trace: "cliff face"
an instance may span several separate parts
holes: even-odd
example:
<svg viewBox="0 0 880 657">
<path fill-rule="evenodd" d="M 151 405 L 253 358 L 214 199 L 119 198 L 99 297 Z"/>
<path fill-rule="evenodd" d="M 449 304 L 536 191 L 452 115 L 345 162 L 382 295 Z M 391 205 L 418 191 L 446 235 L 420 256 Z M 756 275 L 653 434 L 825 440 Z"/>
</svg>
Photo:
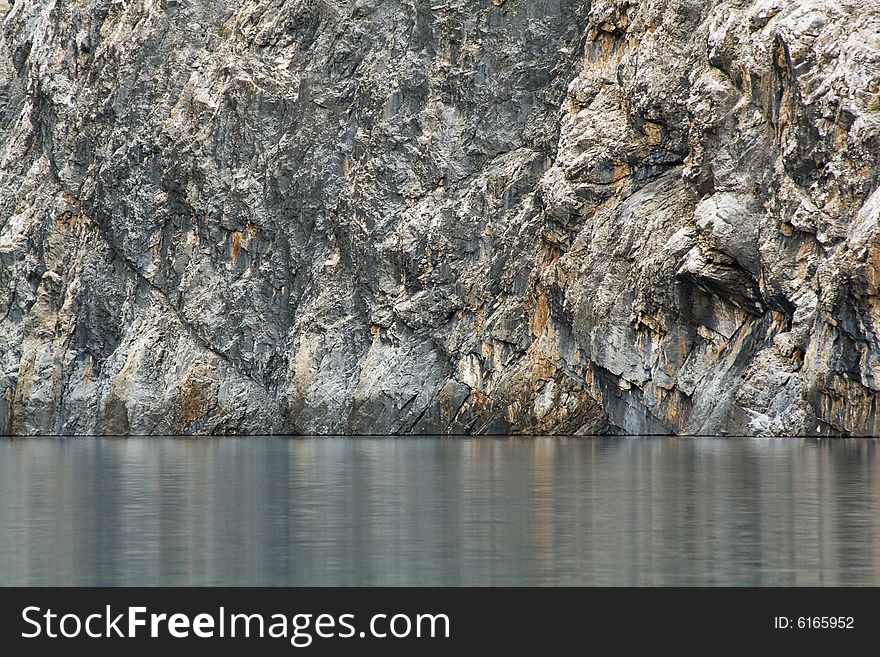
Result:
<svg viewBox="0 0 880 657">
<path fill-rule="evenodd" d="M 876 399 L 880 388 L 880 10 L 871 1 L 751 0 L 322 0 L 18 0 L 4 12 L 0 41 L 0 429 L 8 433 L 615 433 L 879 434 Z"/>
</svg>

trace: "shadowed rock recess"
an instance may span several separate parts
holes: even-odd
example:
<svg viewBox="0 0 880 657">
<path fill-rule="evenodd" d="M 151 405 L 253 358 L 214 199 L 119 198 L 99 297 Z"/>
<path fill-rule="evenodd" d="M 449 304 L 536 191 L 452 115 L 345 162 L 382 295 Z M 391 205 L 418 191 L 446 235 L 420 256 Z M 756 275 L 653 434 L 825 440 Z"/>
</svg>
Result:
<svg viewBox="0 0 880 657">
<path fill-rule="evenodd" d="M 0 0 L 0 434 L 174 434 L 677 433 L 879 435 L 880 347 L 880 6 L 872 0 L 348 0 Z"/>
</svg>

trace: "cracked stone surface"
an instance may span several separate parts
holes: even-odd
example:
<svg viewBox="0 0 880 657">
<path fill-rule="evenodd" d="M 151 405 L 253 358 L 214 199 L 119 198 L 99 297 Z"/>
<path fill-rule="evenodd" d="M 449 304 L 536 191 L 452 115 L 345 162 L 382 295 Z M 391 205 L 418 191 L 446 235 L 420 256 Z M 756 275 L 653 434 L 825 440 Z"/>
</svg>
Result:
<svg viewBox="0 0 880 657">
<path fill-rule="evenodd" d="M 868 0 L 433 0 L 19 0 L 0 4 L 0 434 L 173 434 L 676 433 L 878 435 L 877 404 L 880 381 L 880 6 Z"/>
</svg>

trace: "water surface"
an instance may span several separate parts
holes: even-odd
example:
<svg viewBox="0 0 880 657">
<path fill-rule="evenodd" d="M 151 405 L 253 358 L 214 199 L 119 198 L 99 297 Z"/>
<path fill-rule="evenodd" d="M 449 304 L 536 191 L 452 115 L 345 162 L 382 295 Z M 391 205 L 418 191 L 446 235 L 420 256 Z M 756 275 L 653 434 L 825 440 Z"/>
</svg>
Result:
<svg viewBox="0 0 880 657">
<path fill-rule="evenodd" d="M 165 439 L 0 439 L 0 585 L 880 585 L 880 486 L 876 440 L 611 438 L 595 439 L 283 439 L 265 438 Z"/>
</svg>

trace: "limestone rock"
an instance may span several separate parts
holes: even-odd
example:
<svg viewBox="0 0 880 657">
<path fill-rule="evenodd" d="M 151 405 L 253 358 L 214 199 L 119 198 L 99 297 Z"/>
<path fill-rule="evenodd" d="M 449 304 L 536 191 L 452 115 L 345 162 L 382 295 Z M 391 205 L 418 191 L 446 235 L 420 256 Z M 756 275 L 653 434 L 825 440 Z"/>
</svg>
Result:
<svg viewBox="0 0 880 657">
<path fill-rule="evenodd" d="M 880 163 L 880 9 L 867 0 L 671 0 L 492 0 L 225 1 L 20 0 L 0 3 L 0 429 L 13 434 L 488 433 L 678 433 L 878 435 L 877 398 L 880 389 Z"/>
</svg>

